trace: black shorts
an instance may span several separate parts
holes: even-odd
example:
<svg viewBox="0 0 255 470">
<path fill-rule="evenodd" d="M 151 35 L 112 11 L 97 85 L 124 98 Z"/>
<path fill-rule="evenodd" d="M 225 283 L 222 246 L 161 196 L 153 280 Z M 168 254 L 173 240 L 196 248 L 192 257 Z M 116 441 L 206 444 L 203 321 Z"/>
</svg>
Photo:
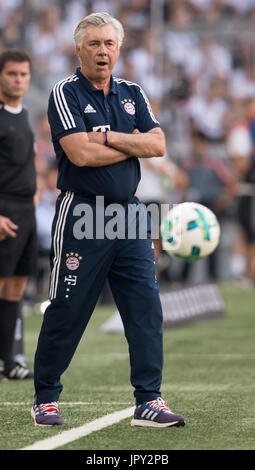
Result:
<svg viewBox="0 0 255 470">
<path fill-rule="evenodd" d="M 238 208 L 238 219 L 241 226 L 243 228 L 247 243 L 254 243 L 255 241 L 255 197 L 253 196 L 245 196 L 240 198 Z"/>
<path fill-rule="evenodd" d="M 35 210 L 32 202 L 24 202 L 0 199 L 0 214 L 11 219 L 15 224 L 19 226 L 16 238 L 8 237 L 0 242 L 0 277 L 10 277 L 15 275 L 22 276 L 29 276 L 35 274 L 36 270 L 37 252 L 37 238 L 36 229 Z"/>
</svg>

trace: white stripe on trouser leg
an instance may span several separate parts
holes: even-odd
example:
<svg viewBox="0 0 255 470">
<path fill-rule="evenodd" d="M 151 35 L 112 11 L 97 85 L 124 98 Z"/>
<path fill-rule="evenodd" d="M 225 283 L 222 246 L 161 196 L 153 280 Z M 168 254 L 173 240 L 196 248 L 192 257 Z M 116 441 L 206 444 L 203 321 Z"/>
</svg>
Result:
<svg viewBox="0 0 255 470">
<path fill-rule="evenodd" d="M 54 256 L 52 273 L 51 274 L 51 279 L 49 293 L 49 299 L 51 300 L 55 298 L 56 296 L 59 273 L 61 260 L 63 241 L 63 235 L 65 227 L 66 219 L 70 206 L 74 196 L 74 193 L 67 192 L 62 201 L 60 206 L 53 242 Z"/>
<path fill-rule="evenodd" d="M 54 238 L 54 244 L 53 242 L 55 256 L 54 259 L 51 280 L 50 300 L 56 297 L 57 287 L 61 260 L 63 241 L 63 235 L 65 227 L 66 219 L 68 211 L 74 196 L 74 193 L 67 192 L 61 203 Z"/>
<path fill-rule="evenodd" d="M 59 255 L 56 264 L 55 284 L 54 288 L 53 297 L 54 298 L 56 297 L 57 287 L 59 275 L 60 266 L 61 262 L 62 251 L 63 241 L 63 236 L 66 222 L 66 218 L 71 204 L 74 197 L 74 193 L 67 192 L 69 193 L 68 197 L 68 201 L 66 207 L 66 208 L 63 214 L 63 222 L 60 228 L 59 237 Z"/>
<path fill-rule="evenodd" d="M 53 241 L 53 248 L 54 252 L 53 267 L 51 274 L 50 288 L 49 291 L 49 297 L 51 300 L 53 293 L 54 285 L 55 273 L 56 275 L 57 262 L 59 254 L 58 245 L 59 247 L 59 238 L 58 236 L 60 228 L 63 218 L 63 213 L 65 212 L 67 203 L 69 198 L 69 193 L 68 191 L 61 202 L 60 206 L 57 220 L 55 230 Z"/>
</svg>

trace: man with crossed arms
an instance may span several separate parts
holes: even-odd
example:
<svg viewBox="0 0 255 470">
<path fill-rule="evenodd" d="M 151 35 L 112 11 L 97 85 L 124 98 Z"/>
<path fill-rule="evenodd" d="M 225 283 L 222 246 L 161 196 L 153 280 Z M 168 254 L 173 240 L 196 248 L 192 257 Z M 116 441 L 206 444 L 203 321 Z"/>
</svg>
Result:
<svg viewBox="0 0 255 470">
<path fill-rule="evenodd" d="M 35 357 L 35 402 L 31 412 L 36 425 L 60 425 L 65 424 L 59 412 L 58 401 L 62 388 L 60 377 L 69 365 L 98 299 L 106 279 L 110 282 L 112 293 L 122 319 L 130 353 L 131 380 L 137 405 L 131 425 L 160 427 L 186 424 L 183 416 L 173 413 L 162 398 L 160 393 L 163 359 L 162 332 L 162 315 L 149 223 L 147 237 L 131 239 L 127 237 L 127 216 L 129 204 L 139 207 L 140 203 L 134 196 L 140 177 L 139 158 L 161 157 L 165 152 L 165 137 L 143 91 L 137 84 L 112 77 L 112 70 L 118 58 L 124 34 L 122 25 L 107 13 L 98 13 L 87 16 L 75 29 L 76 52 L 82 64 L 72 76 L 56 84 L 50 96 L 48 114 L 58 165 L 58 187 L 61 191 L 56 207 L 56 214 L 54 219 L 51 260 L 50 303 L 45 313 Z M 104 198 L 104 208 L 113 203 L 121 204 L 125 211 L 126 238 L 107 239 L 106 237 L 89 239 L 75 237 L 73 228 L 77 219 L 75 208 L 86 203 L 96 215 L 96 199 L 99 195 Z M 138 216 L 135 223 L 138 229 Z"/>
</svg>

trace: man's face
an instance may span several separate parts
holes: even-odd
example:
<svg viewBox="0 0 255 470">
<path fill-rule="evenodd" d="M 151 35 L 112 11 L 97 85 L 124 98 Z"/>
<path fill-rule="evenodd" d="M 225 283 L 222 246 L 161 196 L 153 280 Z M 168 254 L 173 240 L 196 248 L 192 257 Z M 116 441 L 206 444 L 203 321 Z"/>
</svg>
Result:
<svg viewBox="0 0 255 470">
<path fill-rule="evenodd" d="M 5 63 L 5 64 L 3 69 L 0 74 L 0 90 L 3 96 L 4 97 L 11 101 L 21 99 L 28 89 L 30 81 L 30 66 L 29 62 L 17 62 L 9 61 Z"/>
<path fill-rule="evenodd" d="M 117 32 L 113 26 L 109 24 L 97 27 L 95 26 L 89 26 L 85 31 L 81 47 L 76 46 L 76 54 L 80 57 L 82 64 L 82 71 L 86 77 L 92 82 L 102 82 L 110 78 L 111 73 L 114 66 L 117 61 L 119 54 L 119 49 Z"/>
</svg>

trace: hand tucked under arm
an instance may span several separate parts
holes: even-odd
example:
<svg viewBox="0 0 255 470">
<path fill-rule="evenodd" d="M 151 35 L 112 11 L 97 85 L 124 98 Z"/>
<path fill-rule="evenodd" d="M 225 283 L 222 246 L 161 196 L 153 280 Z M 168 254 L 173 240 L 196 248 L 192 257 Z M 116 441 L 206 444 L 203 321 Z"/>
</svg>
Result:
<svg viewBox="0 0 255 470">
<path fill-rule="evenodd" d="M 152 129 L 146 133 L 142 133 L 136 130 L 131 134 L 122 133 L 111 131 L 107 132 L 108 144 L 109 146 L 126 153 L 131 156 L 135 156 L 140 158 L 161 157 L 165 154 L 166 150 L 165 141 L 165 137 L 163 131 L 158 127 Z"/>
</svg>

